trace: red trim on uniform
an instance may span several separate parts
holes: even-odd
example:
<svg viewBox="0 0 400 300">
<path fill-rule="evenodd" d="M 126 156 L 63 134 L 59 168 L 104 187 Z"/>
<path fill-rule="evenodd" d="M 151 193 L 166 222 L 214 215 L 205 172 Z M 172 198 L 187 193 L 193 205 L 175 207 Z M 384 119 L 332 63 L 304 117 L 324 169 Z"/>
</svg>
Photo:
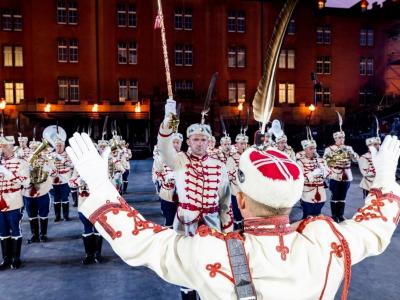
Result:
<svg viewBox="0 0 400 300">
<path fill-rule="evenodd" d="M 390 203 L 397 202 L 399 209 L 397 215 L 393 220 L 394 223 L 397 224 L 399 220 L 400 214 L 400 197 L 393 194 L 394 193 L 389 193 L 383 194 L 381 190 L 377 189 L 370 189 L 370 195 L 375 197 L 375 199 L 371 200 L 371 204 L 365 207 L 357 209 L 358 212 L 353 219 L 357 222 L 368 221 L 372 219 L 381 219 L 385 222 L 388 220 L 386 216 L 383 215 L 381 208 L 385 206 L 385 200 L 389 201 Z"/>
<path fill-rule="evenodd" d="M 289 218 L 286 214 L 285 216 L 277 216 L 265 218 L 253 218 L 244 220 L 244 233 L 250 234 L 258 236 L 267 235 L 283 235 L 291 233 L 294 231 L 290 226 Z M 272 224 L 274 227 L 270 228 Z"/>
<path fill-rule="evenodd" d="M 159 130 L 158 135 L 164 138 L 166 138 L 172 135 L 173 132 L 172 132 L 168 134 L 162 134 Z"/>
<path fill-rule="evenodd" d="M 219 262 L 212 264 L 207 264 L 206 269 L 207 270 L 209 271 L 209 276 L 212 278 L 214 278 L 218 272 L 220 274 L 229 280 L 234 284 L 235 283 L 233 278 L 231 277 L 226 273 L 220 270 L 222 266 L 221 267 L 221 263 L 217 263 Z"/>
</svg>

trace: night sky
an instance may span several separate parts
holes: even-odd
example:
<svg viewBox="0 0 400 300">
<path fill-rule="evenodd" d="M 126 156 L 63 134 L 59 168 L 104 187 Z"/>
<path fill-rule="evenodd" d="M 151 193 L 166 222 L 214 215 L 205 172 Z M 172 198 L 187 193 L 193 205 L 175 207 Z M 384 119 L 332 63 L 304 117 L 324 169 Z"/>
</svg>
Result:
<svg viewBox="0 0 400 300">
<path fill-rule="evenodd" d="M 326 5 L 332 7 L 350 7 L 356 3 L 360 1 L 358 0 L 327 0 Z M 381 3 L 385 1 L 383 0 L 369 0 L 369 7 L 371 7 L 372 3 L 375 2 Z"/>
</svg>

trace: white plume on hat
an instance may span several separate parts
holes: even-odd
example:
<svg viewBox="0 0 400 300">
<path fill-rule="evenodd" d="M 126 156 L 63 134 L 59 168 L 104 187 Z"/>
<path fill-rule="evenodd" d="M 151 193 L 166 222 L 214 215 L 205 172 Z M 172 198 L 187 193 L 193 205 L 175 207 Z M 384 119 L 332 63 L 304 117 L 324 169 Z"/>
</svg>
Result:
<svg viewBox="0 0 400 300">
<path fill-rule="evenodd" d="M 276 149 L 271 148 L 264 151 L 259 150 L 255 148 L 249 148 L 240 156 L 238 175 L 238 183 L 241 191 L 252 199 L 262 204 L 275 208 L 291 208 L 301 197 L 303 189 L 304 179 L 303 173 L 296 163 L 290 159 L 288 155 Z"/>
<path fill-rule="evenodd" d="M 372 138 L 367 138 L 366 141 L 366 146 L 369 146 L 375 144 L 381 144 L 381 140 L 380 137 L 370 137 Z"/>
</svg>

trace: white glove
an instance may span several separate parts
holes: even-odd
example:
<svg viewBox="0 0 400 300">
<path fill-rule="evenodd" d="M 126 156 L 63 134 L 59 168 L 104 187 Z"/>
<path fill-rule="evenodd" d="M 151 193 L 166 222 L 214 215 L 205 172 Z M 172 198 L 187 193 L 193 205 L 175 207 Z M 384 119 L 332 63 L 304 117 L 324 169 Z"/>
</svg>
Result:
<svg viewBox="0 0 400 300">
<path fill-rule="evenodd" d="M 395 175 L 398 162 L 400 154 L 400 142 L 396 136 L 391 136 L 389 135 L 385 137 L 378 153 L 375 147 L 371 146 L 369 148 L 372 157 L 372 161 L 376 172 L 376 176 L 373 185 L 375 187 L 382 187 L 383 183 L 385 186 L 389 185 L 389 189 L 395 182 Z"/>
<path fill-rule="evenodd" d="M 81 178 L 85 181 L 90 191 L 102 190 L 104 186 L 107 187 L 111 184 L 108 175 L 108 159 L 110 152 L 110 148 L 108 147 L 104 150 L 101 156 L 99 154 L 89 136 L 85 133 L 80 134 L 78 133 L 74 133 L 72 138 L 69 139 L 70 146 L 66 148 L 67 153 Z"/>
<path fill-rule="evenodd" d="M 0 166 L 0 173 L 2 173 L 6 179 L 7 178 L 13 177 L 13 175 L 5 166 L 1 165 Z"/>
<path fill-rule="evenodd" d="M 309 174 L 313 177 L 323 176 L 322 175 L 322 170 L 319 168 L 316 169 Z"/>
<path fill-rule="evenodd" d="M 165 118 L 169 118 L 172 114 L 176 114 L 176 101 L 172 99 L 167 99 L 165 106 Z"/>
</svg>

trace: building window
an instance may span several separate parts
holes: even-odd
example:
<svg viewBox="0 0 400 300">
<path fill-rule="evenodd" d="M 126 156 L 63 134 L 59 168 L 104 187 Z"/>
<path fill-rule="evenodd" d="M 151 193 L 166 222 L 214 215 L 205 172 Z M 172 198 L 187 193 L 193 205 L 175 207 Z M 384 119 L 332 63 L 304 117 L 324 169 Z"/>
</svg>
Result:
<svg viewBox="0 0 400 300">
<path fill-rule="evenodd" d="M 372 58 L 361 57 L 360 62 L 360 75 L 365 76 L 365 75 L 369 76 L 373 76 L 374 74 L 374 59 Z"/>
<path fill-rule="evenodd" d="M 321 27 L 317 27 L 317 44 L 331 44 L 331 30 L 330 26 L 319 26 Z"/>
<path fill-rule="evenodd" d="M 328 56 L 319 56 L 317 57 L 316 66 L 316 73 L 319 74 L 324 74 L 328 75 L 331 74 L 331 58 Z"/>
<path fill-rule="evenodd" d="M 239 98 L 245 98 L 246 92 L 246 87 L 244 82 L 229 82 L 228 85 L 228 93 L 229 103 L 236 103 Z"/>
<path fill-rule="evenodd" d="M 10 46 L 4 46 L 3 49 L 4 67 L 12 67 L 13 65 L 13 59 L 12 54 L 13 50 L 11 49 L 14 47 Z"/>
<path fill-rule="evenodd" d="M 178 43 L 175 47 L 175 65 L 178 66 L 192 66 L 193 64 L 193 50 L 192 45 L 187 44 L 183 45 Z"/>
<path fill-rule="evenodd" d="M 279 103 L 285 103 L 294 104 L 295 102 L 295 84 L 291 83 L 280 83 L 278 87 L 278 91 Z"/>
<path fill-rule="evenodd" d="M 359 92 L 359 102 L 360 106 L 368 106 L 374 104 L 374 94 L 372 89 L 370 88 L 361 88 Z"/>
<path fill-rule="evenodd" d="M 293 50 L 283 50 L 285 49 L 281 50 L 278 62 L 278 67 L 281 69 L 294 69 L 295 67 L 295 51 Z"/>
<path fill-rule="evenodd" d="M 124 102 L 128 100 L 134 101 L 138 101 L 138 85 L 137 80 L 127 79 L 120 79 L 119 82 L 119 100 L 120 102 Z"/>
<path fill-rule="evenodd" d="M 58 62 L 67 62 L 68 60 L 68 51 L 67 40 L 61 39 L 59 40 L 58 41 Z"/>
<path fill-rule="evenodd" d="M 315 95 L 317 103 L 321 103 L 325 106 L 329 106 L 331 101 L 331 92 L 329 87 L 327 87 L 317 86 L 315 90 L 316 95 Z"/>
<path fill-rule="evenodd" d="M 191 80 L 175 80 L 175 90 L 176 92 L 181 91 L 193 91 L 194 89 L 193 85 L 193 81 Z"/>
<path fill-rule="evenodd" d="M 74 0 L 58 0 L 57 3 L 57 23 L 60 24 L 64 24 L 77 25 L 78 23 L 78 9 L 77 2 Z"/>
<path fill-rule="evenodd" d="M 15 47 L 14 48 L 14 66 L 17 67 L 23 67 L 23 48 L 21 46 L 17 46 Z"/>
<path fill-rule="evenodd" d="M 190 8 L 177 8 L 176 7 L 174 16 L 175 24 L 175 30 L 192 30 L 192 9 Z"/>
<path fill-rule="evenodd" d="M 12 16 L 11 9 L 7 8 L 2 10 L 2 30 L 7 31 L 11 31 L 12 29 Z"/>
<path fill-rule="evenodd" d="M 234 67 L 243 68 L 246 66 L 246 48 L 242 47 L 229 47 L 228 50 L 228 66 L 231 67 L 236 68 Z"/>
<path fill-rule="evenodd" d="M 288 25 L 287 32 L 288 35 L 294 35 L 296 31 L 296 24 L 294 19 L 291 19 Z"/>
<path fill-rule="evenodd" d="M 137 43 L 133 41 L 134 42 L 118 42 L 118 64 L 137 64 Z"/>
<path fill-rule="evenodd" d="M 137 25 L 137 21 L 136 6 L 132 4 L 118 3 L 117 6 L 117 26 L 120 27 L 126 27 L 135 28 Z"/>
<path fill-rule="evenodd" d="M 229 11 L 228 14 L 227 24 L 228 32 L 235 32 L 244 33 L 246 29 L 246 21 L 245 12 L 243 11 Z"/>
<path fill-rule="evenodd" d="M 63 63 L 69 62 L 72 63 L 78 63 L 79 59 L 79 49 L 78 40 L 76 39 L 68 40 L 64 39 L 60 39 L 59 38 L 57 47 L 58 49 L 58 62 Z"/>
<path fill-rule="evenodd" d="M 374 31 L 371 29 L 361 29 L 360 34 L 360 46 L 367 46 L 372 47 L 374 44 Z"/>
<path fill-rule="evenodd" d="M 125 27 L 126 25 L 126 8 L 125 4 L 123 4 L 119 3 L 118 5 L 117 3 L 117 25 L 120 27 Z"/>
<path fill-rule="evenodd" d="M 4 67 L 23 67 L 23 47 L 19 46 L 4 46 L 3 49 L 3 56 L 4 60 L 3 61 Z"/>
<path fill-rule="evenodd" d="M 79 79 L 77 78 L 59 78 L 58 81 L 59 98 L 60 100 L 76 102 L 79 101 Z"/>
<path fill-rule="evenodd" d="M 78 40 L 74 39 L 69 41 L 69 59 L 71 63 L 77 63 L 79 59 L 78 44 Z"/>
<path fill-rule="evenodd" d="M 5 98 L 7 103 L 10 104 L 19 104 L 24 98 L 24 83 L 22 82 L 5 82 L 4 84 Z"/>
<path fill-rule="evenodd" d="M 20 11 L 18 10 L 14 10 L 13 15 L 13 27 L 14 31 L 22 31 L 22 15 Z"/>
<path fill-rule="evenodd" d="M 137 20 L 136 9 L 135 5 L 131 5 L 133 4 L 129 5 L 128 6 L 128 27 L 135 28 L 137 25 Z"/>
<path fill-rule="evenodd" d="M 137 64 L 137 47 L 136 42 L 130 42 L 128 46 L 128 63 L 131 64 Z"/>
</svg>

